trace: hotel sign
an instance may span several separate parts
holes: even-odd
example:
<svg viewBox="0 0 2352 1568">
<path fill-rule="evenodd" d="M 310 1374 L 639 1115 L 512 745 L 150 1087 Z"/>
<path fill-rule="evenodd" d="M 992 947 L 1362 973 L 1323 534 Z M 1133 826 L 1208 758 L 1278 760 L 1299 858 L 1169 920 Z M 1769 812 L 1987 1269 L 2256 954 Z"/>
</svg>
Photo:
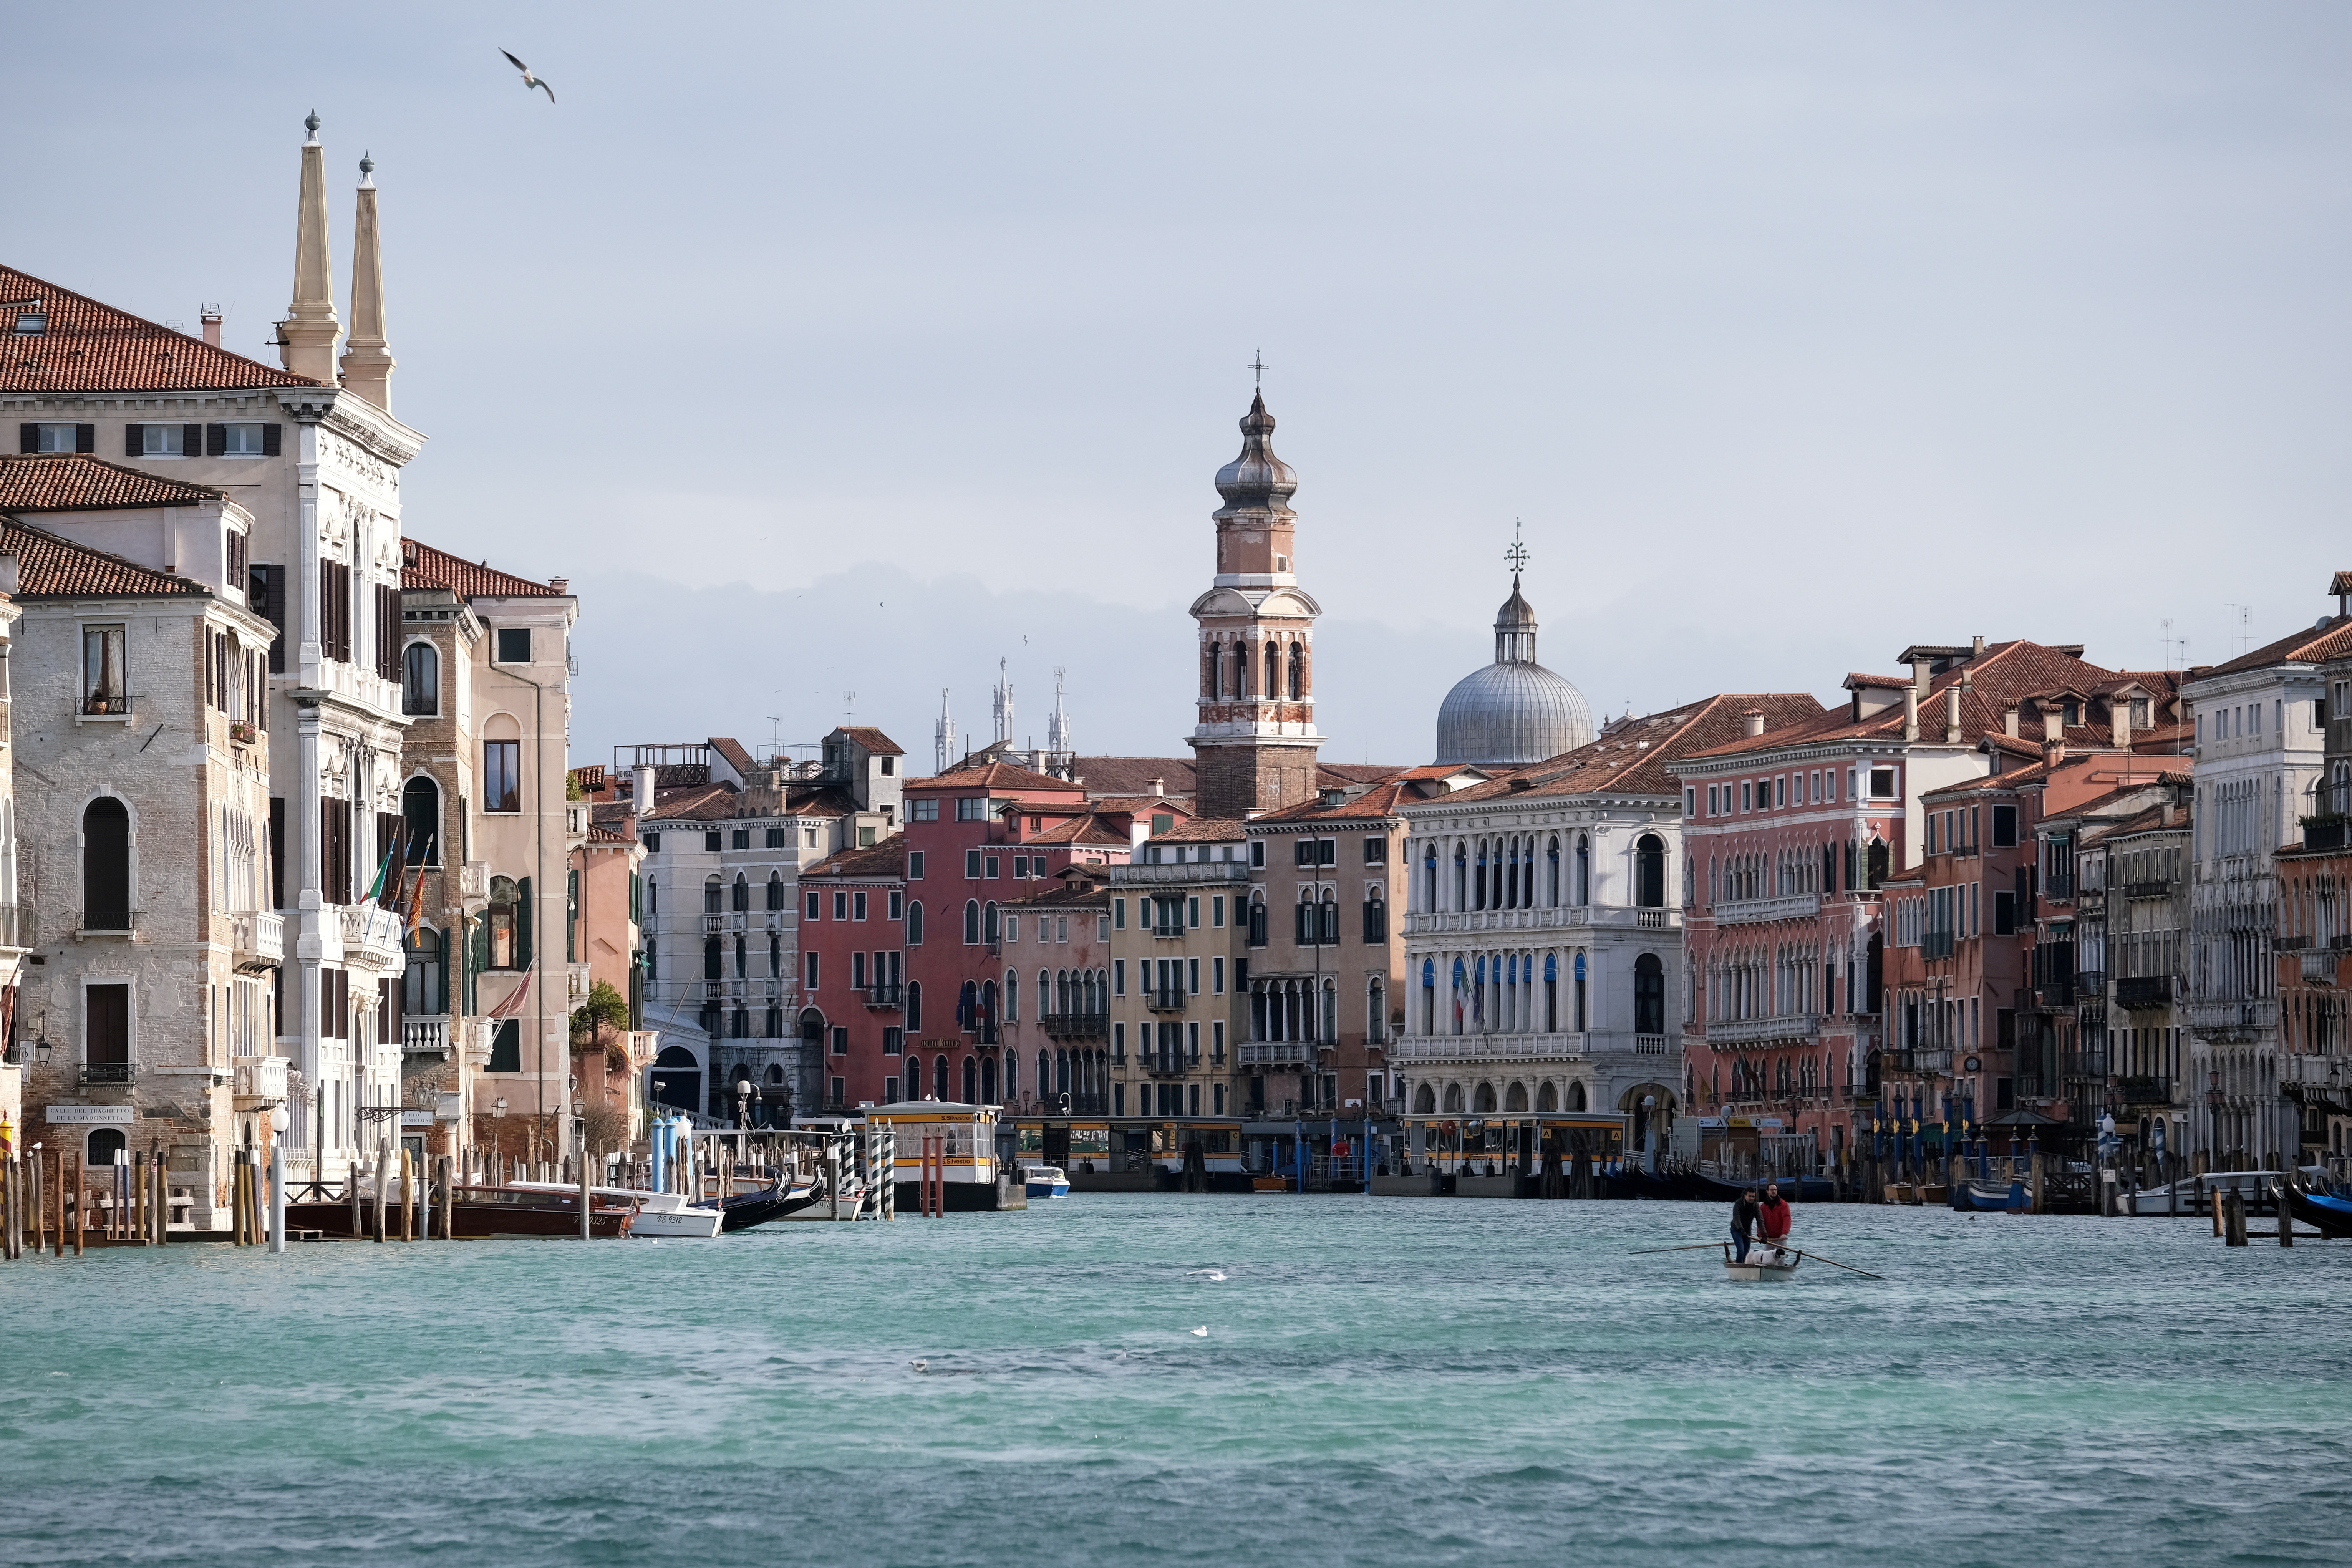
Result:
<svg viewBox="0 0 2352 1568">
<path fill-rule="evenodd" d="M 129 1106 L 79 1105 L 52 1105 L 47 1108 L 47 1122 L 51 1125 L 131 1125 L 134 1121 L 134 1110 Z"/>
</svg>

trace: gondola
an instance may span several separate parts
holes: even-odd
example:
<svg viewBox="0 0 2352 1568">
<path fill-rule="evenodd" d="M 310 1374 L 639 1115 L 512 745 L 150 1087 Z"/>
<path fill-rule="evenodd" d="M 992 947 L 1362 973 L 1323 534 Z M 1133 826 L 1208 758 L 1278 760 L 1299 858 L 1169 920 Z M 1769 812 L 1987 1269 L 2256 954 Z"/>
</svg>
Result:
<svg viewBox="0 0 2352 1568">
<path fill-rule="evenodd" d="M 722 1233 L 742 1230 L 786 1217 L 820 1201 L 824 1194 L 813 1180 L 795 1183 L 781 1181 L 770 1187 L 728 1196 L 722 1205 Z"/>
<path fill-rule="evenodd" d="M 2309 1224 L 2329 1238 L 2352 1238 L 2352 1199 L 2329 1193 L 2309 1191 L 2298 1174 L 2290 1173 L 2280 1183 L 2293 1219 Z"/>
</svg>

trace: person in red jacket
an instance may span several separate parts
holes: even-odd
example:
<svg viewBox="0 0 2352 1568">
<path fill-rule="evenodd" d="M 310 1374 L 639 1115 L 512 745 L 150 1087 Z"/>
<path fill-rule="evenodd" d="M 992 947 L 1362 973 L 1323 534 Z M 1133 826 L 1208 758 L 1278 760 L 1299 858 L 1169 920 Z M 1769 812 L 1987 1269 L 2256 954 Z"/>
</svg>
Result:
<svg viewBox="0 0 2352 1568">
<path fill-rule="evenodd" d="M 1766 1195 L 1759 1209 L 1759 1228 L 1763 1244 L 1777 1250 L 1784 1250 L 1791 1226 L 1792 1216 L 1790 1205 L 1780 1194 L 1775 1181 L 1768 1185 Z"/>
</svg>

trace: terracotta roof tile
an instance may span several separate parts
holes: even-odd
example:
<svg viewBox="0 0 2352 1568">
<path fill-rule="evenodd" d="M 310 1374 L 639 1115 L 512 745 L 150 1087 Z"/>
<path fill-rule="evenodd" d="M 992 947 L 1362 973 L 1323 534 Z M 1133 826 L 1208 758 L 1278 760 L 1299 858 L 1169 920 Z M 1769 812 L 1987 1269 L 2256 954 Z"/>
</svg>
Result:
<svg viewBox="0 0 2352 1568">
<path fill-rule="evenodd" d="M 818 878 L 846 879 L 901 879 L 907 867 L 903 835 L 895 834 L 869 847 L 853 847 L 836 853 L 799 872 L 802 881 Z"/>
<path fill-rule="evenodd" d="M 1082 786 L 1009 763 L 992 762 L 986 764 L 931 777 L 907 780 L 905 789 L 982 789 L 992 791 L 1034 791 L 1082 795 Z"/>
<path fill-rule="evenodd" d="M 403 538 L 403 587 L 410 589 L 436 589 L 454 593 L 462 598 L 565 597 L 563 590 L 473 563 L 411 539 Z"/>
<path fill-rule="evenodd" d="M 748 750 L 731 737 L 709 737 L 706 742 L 711 751 L 726 760 L 740 777 L 748 779 L 757 764 Z"/>
<path fill-rule="evenodd" d="M 689 820 L 716 821 L 732 818 L 736 814 L 737 790 L 724 784 L 700 784 L 668 789 L 656 785 L 653 810 L 647 814 L 647 821 Z"/>
<path fill-rule="evenodd" d="M 317 386 L 323 384 L 236 354 L 17 270 L 0 266 L 0 302 L 7 306 L 0 330 L 0 390 L 43 392 L 158 391 Z M 45 330 L 36 335 L 14 331 L 18 317 L 35 310 L 47 318 Z"/>
<path fill-rule="evenodd" d="M 2352 616 L 2337 616 L 2325 620 L 2321 625 L 2294 632 L 2270 644 L 2200 672 L 2200 678 L 2261 668 L 2291 662 L 2318 663 L 2352 654 Z"/>
<path fill-rule="evenodd" d="M 845 732 L 853 742 L 873 754 L 898 756 L 906 754 L 899 746 L 877 727 L 848 727 Z"/>
<path fill-rule="evenodd" d="M 86 455 L 0 457 L 0 510 L 25 511 L 86 510 L 196 505 L 226 500 L 223 491 L 156 476 Z"/>
<path fill-rule="evenodd" d="M 1222 818 L 1195 818 L 1175 824 L 1170 830 L 1151 835 L 1149 841 L 1157 844 L 1185 842 L 1235 842 L 1246 837 L 1248 825 L 1240 819 Z"/>
<path fill-rule="evenodd" d="M 1576 795 L 1608 792 L 1656 796 L 1679 795 L 1680 785 L 1666 771 L 1666 763 L 1719 749 L 1731 736 L 1745 736 L 1746 713 L 1759 710 L 1766 715 L 1765 739 L 1802 727 L 1824 712 L 1817 700 L 1805 693 L 1722 694 L 1665 711 L 1622 721 L 1584 748 L 1434 799 L 1448 802 L 1493 799 L 1522 795 Z"/>
<path fill-rule="evenodd" d="M 1079 756 L 1073 758 L 1071 773 L 1084 781 L 1084 787 L 1091 795 L 1149 795 L 1152 779 L 1160 779 L 1167 793 L 1191 795 L 1197 783 L 1193 759 L 1171 757 Z"/>
<path fill-rule="evenodd" d="M 14 520 L 0 523 L 0 553 L 15 554 L 19 563 L 16 598 L 82 597 L 209 597 L 208 590 L 192 579 L 168 575 L 72 542 Z"/>
</svg>

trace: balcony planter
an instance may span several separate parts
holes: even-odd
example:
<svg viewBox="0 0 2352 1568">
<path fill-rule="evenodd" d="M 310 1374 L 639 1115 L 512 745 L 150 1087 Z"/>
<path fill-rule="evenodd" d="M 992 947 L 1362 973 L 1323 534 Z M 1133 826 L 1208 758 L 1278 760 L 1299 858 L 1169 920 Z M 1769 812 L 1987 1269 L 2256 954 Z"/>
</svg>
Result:
<svg viewBox="0 0 2352 1568">
<path fill-rule="evenodd" d="M 253 744 L 257 737 L 257 726 L 249 722 L 233 721 L 229 725 L 229 735 L 233 742 L 243 744 Z"/>
</svg>

